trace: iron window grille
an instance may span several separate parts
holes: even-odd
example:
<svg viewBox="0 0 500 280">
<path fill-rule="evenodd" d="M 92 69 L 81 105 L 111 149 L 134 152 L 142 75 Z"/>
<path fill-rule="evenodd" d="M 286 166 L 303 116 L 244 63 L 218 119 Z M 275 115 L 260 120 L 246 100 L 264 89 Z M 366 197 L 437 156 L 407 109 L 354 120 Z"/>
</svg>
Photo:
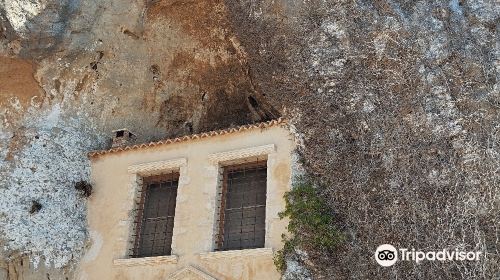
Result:
<svg viewBox="0 0 500 280">
<path fill-rule="evenodd" d="M 259 162 L 248 163 L 224 167 L 222 170 L 223 174 L 222 179 L 221 201 L 219 212 L 219 225 L 218 234 L 216 240 L 216 250 L 220 251 L 259 248 L 263 248 L 265 244 L 265 226 L 267 170 L 267 161 L 257 161 Z"/>
<path fill-rule="evenodd" d="M 135 231 L 132 250 L 130 257 L 134 258 L 170 255 L 172 242 L 176 201 L 179 173 L 173 173 L 147 177 L 143 178 L 142 188 L 139 192 L 139 199 L 136 210 Z"/>
</svg>

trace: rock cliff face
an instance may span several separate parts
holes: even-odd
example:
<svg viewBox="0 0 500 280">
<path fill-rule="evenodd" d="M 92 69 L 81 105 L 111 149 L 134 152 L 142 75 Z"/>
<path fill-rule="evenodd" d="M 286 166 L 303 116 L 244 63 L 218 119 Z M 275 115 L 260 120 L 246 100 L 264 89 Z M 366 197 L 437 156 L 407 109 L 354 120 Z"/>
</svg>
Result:
<svg viewBox="0 0 500 280">
<path fill-rule="evenodd" d="M 85 215 L 85 201 L 74 188 L 74 184 L 89 177 L 86 151 L 108 147 L 110 130 L 126 127 L 137 134 L 140 142 L 284 116 L 293 121 L 304 140 L 302 153 L 307 171 L 322 182 L 347 240 L 334 256 L 323 257 L 317 252 L 307 252 L 306 265 L 317 279 L 342 278 L 372 279 L 382 277 L 488 279 L 499 277 L 499 231 L 500 98 L 498 86 L 498 7 L 493 0 L 409 1 L 290 1 L 237 0 L 233 1 L 148 0 L 98 1 L 62 0 L 1 0 L 0 5 L 0 218 L 0 241 L 4 251 L 0 255 L 0 278 L 17 279 L 72 279 L 72 272 L 88 242 Z M 390 269 L 381 269 L 374 261 L 372 255 L 376 246 L 389 242 L 398 247 L 429 249 L 455 248 L 485 252 L 480 262 L 435 262 L 418 265 L 402 262 Z M 34 201 L 43 206 L 37 213 L 29 213 Z"/>
</svg>

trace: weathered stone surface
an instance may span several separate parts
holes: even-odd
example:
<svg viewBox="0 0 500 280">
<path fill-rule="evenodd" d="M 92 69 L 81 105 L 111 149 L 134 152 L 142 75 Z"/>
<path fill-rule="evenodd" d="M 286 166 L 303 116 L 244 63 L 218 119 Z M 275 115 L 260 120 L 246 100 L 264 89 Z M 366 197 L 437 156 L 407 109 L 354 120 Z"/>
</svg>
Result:
<svg viewBox="0 0 500 280">
<path fill-rule="evenodd" d="M 111 130 L 126 127 L 136 133 L 140 142 L 225 127 L 274 117 L 272 109 L 252 108 L 248 96 L 259 97 L 254 88 L 237 40 L 229 30 L 225 5 L 218 1 L 179 2 L 103 1 L 60 2 L 39 0 L 1 2 L 2 36 L 0 45 L 2 82 L 0 88 L 0 230 L 6 243 L 7 252 L 28 253 L 35 268 L 41 259 L 49 266 L 60 268 L 78 260 L 87 242 L 85 211 L 85 201 L 74 188 L 74 184 L 89 177 L 86 151 L 108 148 Z M 33 200 L 39 201 L 43 208 L 37 213 L 28 213 Z M 71 13 L 61 11 L 71 3 Z M 55 20 L 62 25 L 54 25 Z"/>
<path fill-rule="evenodd" d="M 496 37 L 499 7 L 492 1 L 227 1 L 235 31 L 247 52 L 256 82 L 271 101 L 295 122 L 304 139 L 303 153 L 308 171 L 316 175 L 325 185 L 324 191 L 337 211 L 339 226 L 345 230 L 348 242 L 334 256 L 326 257 L 308 252 L 317 277 L 371 279 L 391 277 L 417 279 L 487 279 L 499 277 L 498 241 L 499 207 L 499 113 L 498 68 L 494 62 L 499 58 Z M 427 250 L 445 248 L 483 251 L 487 256 L 479 262 L 438 262 L 421 264 L 399 263 L 391 269 L 381 270 L 372 257 L 377 245 L 391 243 L 398 247 L 418 248 Z"/>
<path fill-rule="evenodd" d="M 298 1 L 290 0 L 270 1 L 250 0 L 228 1 L 152 1 L 2 0 L 0 4 L 0 181 L 0 231 L 9 251 L 30 254 L 32 261 L 41 258 L 58 267 L 77 262 L 86 242 L 85 202 L 71 184 L 88 178 L 88 163 L 84 155 L 87 150 L 108 147 L 110 130 L 127 127 L 145 141 L 274 117 L 281 113 L 292 120 L 303 137 L 306 168 L 328 186 L 323 190 L 329 197 L 348 239 L 344 247 L 327 261 L 308 251 L 315 276 L 369 279 L 387 276 L 416 279 L 431 278 L 491 279 L 499 276 L 498 212 L 500 178 L 499 115 L 497 24 L 499 9 L 494 0 L 410 1 Z M 461 248 L 486 252 L 487 257 L 480 262 L 400 264 L 389 270 L 381 270 L 371 258 L 375 248 L 382 243 L 419 248 Z M 29 203 L 36 198 L 44 206 L 38 214 L 29 215 Z"/>
</svg>

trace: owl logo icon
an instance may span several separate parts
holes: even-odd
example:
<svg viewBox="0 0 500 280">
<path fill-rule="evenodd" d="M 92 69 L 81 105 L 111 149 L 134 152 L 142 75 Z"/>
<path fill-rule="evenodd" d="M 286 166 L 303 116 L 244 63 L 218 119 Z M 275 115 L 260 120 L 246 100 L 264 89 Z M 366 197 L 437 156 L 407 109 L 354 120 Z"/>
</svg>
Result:
<svg viewBox="0 0 500 280">
<path fill-rule="evenodd" d="M 376 250 L 375 255 L 375 259 L 379 265 L 386 267 L 387 267 L 391 266 L 395 264 L 398 258 L 397 253 L 397 249 L 393 246 L 389 244 L 384 244 L 379 246 Z"/>
</svg>

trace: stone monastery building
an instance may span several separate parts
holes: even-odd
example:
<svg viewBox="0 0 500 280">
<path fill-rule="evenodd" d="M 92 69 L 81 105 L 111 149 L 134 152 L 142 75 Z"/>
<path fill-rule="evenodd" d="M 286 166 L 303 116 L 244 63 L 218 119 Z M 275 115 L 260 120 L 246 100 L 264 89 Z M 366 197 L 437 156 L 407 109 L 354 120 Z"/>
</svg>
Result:
<svg viewBox="0 0 500 280">
<path fill-rule="evenodd" d="M 273 251 L 282 248 L 281 235 L 286 232 L 287 221 L 279 219 L 278 214 L 285 206 L 283 196 L 291 187 L 291 155 L 295 148 L 295 142 L 283 119 L 138 145 L 130 145 L 135 136 L 126 130 L 115 131 L 113 149 L 88 153 L 92 163 L 92 183 L 95 190 L 88 203 L 88 219 L 92 244 L 78 269 L 79 279 L 219 279 L 259 279 L 266 280 L 279 279 L 280 275 L 273 263 Z"/>
</svg>

